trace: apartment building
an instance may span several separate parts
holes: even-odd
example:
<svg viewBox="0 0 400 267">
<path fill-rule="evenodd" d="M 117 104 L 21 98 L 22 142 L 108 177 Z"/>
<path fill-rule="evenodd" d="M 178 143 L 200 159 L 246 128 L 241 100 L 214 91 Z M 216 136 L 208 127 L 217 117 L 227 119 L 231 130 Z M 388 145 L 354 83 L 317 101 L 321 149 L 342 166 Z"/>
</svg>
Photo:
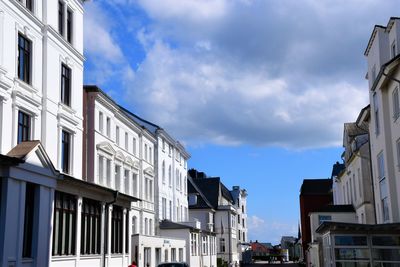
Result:
<svg viewBox="0 0 400 267">
<path fill-rule="evenodd" d="M 400 188 L 400 109 L 399 87 L 400 73 L 399 67 L 400 59 L 399 55 L 400 29 L 400 18 L 390 18 L 387 26 L 375 26 L 372 33 L 364 54 L 366 56 L 368 64 L 368 72 L 366 76 L 368 80 L 369 84 L 370 108 L 371 106 L 369 128 L 371 147 L 371 161 L 374 180 L 375 204 L 377 215 L 377 223 L 383 223 L 400 222 L 399 198 Z"/>
<path fill-rule="evenodd" d="M 213 229 L 216 235 L 217 249 L 217 257 L 224 262 L 233 264 L 241 262 L 242 248 L 244 251 L 246 242 L 242 241 L 244 231 L 245 234 L 244 239 L 246 239 L 247 227 L 246 200 L 247 194 L 246 190 L 237 186 L 231 191 L 222 183 L 220 177 L 207 177 L 204 172 L 200 172 L 194 169 L 189 169 L 190 180 L 193 184 L 202 194 L 207 201 L 202 205 L 211 206 L 211 213 L 207 207 L 201 212 L 196 205 L 190 207 L 190 216 L 194 218 L 201 218 L 204 216 L 206 225 Z M 240 225 L 245 223 L 243 227 L 239 227 L 238 218 L 240 218 Z M 242 236 L 239 239 L 239 229 Z M 234 196 L 236 200 L 235 203 Z"/>
<path fill-rule="evenodd" d="M 364 122 L 358 120 L 357 122 L 344 124 L 343 139 L 343 146 L 345 150 L 342 156 L 344 163 L 344 167 L 333 180 L 333 185 L 334 205 L 353 205 L 356 212 L 356 222 L 361 223 L 371 224 L 375 223 L 375 215 L 373 198 L 372 183 L 370 160 L 368 125 Z M 362 115 L 365 109 L 363 109 L 360 114 Z"/>
<path fill-rule="evenodd" d="M 129 226 L 126 230 L 127 235 L 133 237 L 127 239 L 127 255 L 133 255 L 128 259 L 135 261 L 138 266 L 155 266 L 162 262 L 179 261 L 187 261 L 182 257 L 186 251 L 186 240 L 182 238 L 160 234 L 158 213 L 160 202 L 158 201 L 159 191 L 158 183 L 157 158 L 159 154 L 157 142 L 158 138 L 154 129 L 158 129 L 155 125 L 142 119 L 120 106 L 99 88 L 95 86 L 84 86 L 85 124 L 85 141 L 84 145 L 87 165 L 84 164 L 84 174 L 88 181 L 116 189 L 119 193 L 142 199 L 140 202 L 133 202 L 130 208 L 124 212 L 126 222 Z M 186 187 L 181 172 L 177 174 L 179 186 L 174 183 L 167 187 L 173 196 L 175 191 L 182 195 L 187 196 L 183 191 Z M 182 206 L 172 207 L 171 211 L 175 215 L 174 220 L 181 219 L 184 213 Z M 174 152 L 172 159 L 180 164 Z M 112 261 L 117 257 L 110 254 Z"/>
<path fill-rule="evenodd" d="M 248 243 L 248 239 L 247 216 L 247 193 L 246 189 L 243 189 L 238 186 L 233 186 L 231 192 L 232 197 L 234 201 L 234 206 L 236 206 L 237 214 L 237 242 L 239 257 L 239 262 L 243 261 L 242 255 L 246 250 L 250 248 L 250 244 Z"/>
</svg>

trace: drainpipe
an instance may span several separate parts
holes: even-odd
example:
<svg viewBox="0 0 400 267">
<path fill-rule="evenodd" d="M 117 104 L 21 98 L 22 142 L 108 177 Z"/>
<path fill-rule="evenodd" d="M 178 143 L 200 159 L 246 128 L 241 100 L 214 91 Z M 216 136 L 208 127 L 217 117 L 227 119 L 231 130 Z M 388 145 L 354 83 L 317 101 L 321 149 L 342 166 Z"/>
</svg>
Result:
<svg viewBox="0 0 400 267">
<path fill-rule="evenodd" d="M 108 234 L 108 210 L 109 206 L 115 203 L 119 194 L 119 191 L 114 191 L 114 198 L 112 201 L 108 202 L 106 202 L 105 207 L 105 214 L 104 227 L 105 225 L 103 232 L 104 236 L 104 240 L 106 240 L 106 234 Z M 103 267 L 105 267 L 105 266 L 106 252 L 105 254 L 107 244 L 109 241 L 107 237 L 107 242 L 104 242 L 103 247 Z"/>
</svg>

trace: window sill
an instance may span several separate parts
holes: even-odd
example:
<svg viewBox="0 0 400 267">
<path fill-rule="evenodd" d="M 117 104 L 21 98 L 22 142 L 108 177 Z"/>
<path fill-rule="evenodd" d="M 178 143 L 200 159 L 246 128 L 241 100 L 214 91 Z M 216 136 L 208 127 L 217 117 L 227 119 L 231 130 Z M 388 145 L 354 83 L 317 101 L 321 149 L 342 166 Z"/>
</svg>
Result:
<svg viewBox="0 0 400 267">
<path fill-rule="evenodd" d="M 30 84 L 18 78 L 15 78 L 14 81 L 15 84 L 21 88 L 24 89 L 30 93 L 38 93 L 39 91 Z"/>
</svg>

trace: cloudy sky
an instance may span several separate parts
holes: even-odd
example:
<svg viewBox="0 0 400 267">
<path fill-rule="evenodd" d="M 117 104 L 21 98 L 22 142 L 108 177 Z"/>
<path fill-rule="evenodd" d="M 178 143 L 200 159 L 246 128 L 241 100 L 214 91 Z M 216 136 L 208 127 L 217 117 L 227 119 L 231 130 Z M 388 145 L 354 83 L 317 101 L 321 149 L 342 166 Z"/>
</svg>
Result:
<svg viewBox="0 0 400 267">
<path fill-rule="evenodd" d="M 365 78 L 366 64 L 363 53 L 374 25 L 387 23 L 390 16 L 400 16 L 392 11 L 398 10 L 400 1 L 348 0 L 185 0 L 96 0 L 85 3 L 85 83 L 98 85 L 123 105 L 135 113 L 161 126 L 184 143 L 192 156 L 189 165 L 214 176 L 221 176 L 227 186 L 239 184 L 249 190 L 249 216 L 250 238 L 278 243 L 280 235 L 297 234 L 299 188 L 303 178 L 330 177 L 332 163 L 340 159 L 343 123 L 355 120 L 361 108 L 369 102 Z"/>
</svg>

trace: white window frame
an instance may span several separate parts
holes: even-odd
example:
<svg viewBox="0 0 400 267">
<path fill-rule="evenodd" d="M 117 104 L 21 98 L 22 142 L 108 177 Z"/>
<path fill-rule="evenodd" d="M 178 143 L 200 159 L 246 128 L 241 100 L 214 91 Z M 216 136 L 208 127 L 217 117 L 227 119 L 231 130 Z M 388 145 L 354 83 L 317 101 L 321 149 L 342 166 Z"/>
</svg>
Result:
<svg viewBox="0 0 400 267">
<path fill-rule="evenodd" d="M 393 118 L 395 122 L 400 116 L 400 103 L 399 90 L 397 86 L 396 86 L 392 94 L 393 113 Z"/>
</svg>

